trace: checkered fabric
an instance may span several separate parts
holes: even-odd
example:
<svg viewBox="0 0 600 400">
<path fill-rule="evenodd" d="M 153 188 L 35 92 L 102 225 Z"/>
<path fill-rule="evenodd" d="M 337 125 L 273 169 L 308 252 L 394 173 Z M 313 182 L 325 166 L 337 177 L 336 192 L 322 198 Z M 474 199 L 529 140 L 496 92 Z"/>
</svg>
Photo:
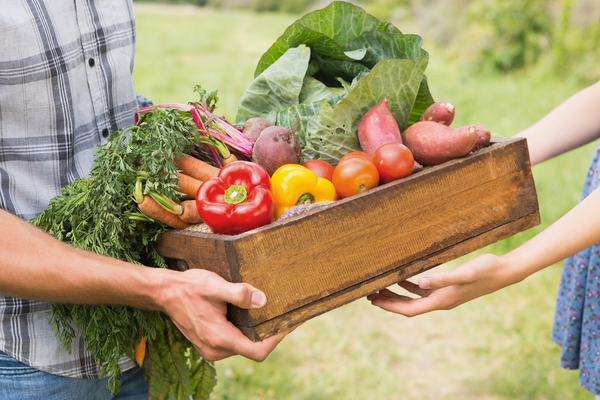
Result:
<svg viewBox="0 0 600 400">
<path fill-rule="evenodd" d="M 27 220 L 44 211 L 52 197 L 60 194 L 59 189 L 74 180 L 89 174 L 95 146 L 106 141 L 110 132 L 133 123 L 133 112 L 138 106 L 132 78 L 135 42 L 135 25 L 131 0 L 0 0 L 0 208 Z M 100 374 L 80 335 L 73 343 L 71 355 L 57 340 L 49 322 L 49 303 L 7 297 L 0 294 L 0 350 L 31 366 L 50 373 L 79 378 L 97 378 Z M 134 363 L 125 357 L 120 361 L 123 371 L 133 367 Z"/>
</svg>

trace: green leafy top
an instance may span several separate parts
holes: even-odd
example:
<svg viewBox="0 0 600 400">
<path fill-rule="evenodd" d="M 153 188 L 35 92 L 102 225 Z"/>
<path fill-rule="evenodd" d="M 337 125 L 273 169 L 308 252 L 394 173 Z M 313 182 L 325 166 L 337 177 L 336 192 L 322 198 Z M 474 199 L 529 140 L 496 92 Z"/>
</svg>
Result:
<svg viewBox="0 0 600 400">
<path fill-rule="evenodd" d="M 255 72 L 255 78 L 278 59 L 290 48 L 296 47 L 301 44 L 308 45 L 322 60 L 336 60 L 353 61 L 362 57 L 355 53 L 347 53 L 343 47 L 346 43 L 359 37 L 364 33 L 376 30 L 401 34 L 399 30 L 389 23 L 379 21 L 374 17 L 368 14 L 361 8 L 348 3 L 336 1 L 325 8 L 306 15 L 287 28 L 283 34 L 260 59 Z"/>
<path fill-rule="evenodd" d="M 61 190 L 63 195 L 53 198 L 46 210 L 31 222 L 59 239 L 77 247 L 134 263 L 141 263 L 153 238 L 164 231 L 167 226 L 157 223 L 151 223 L 138 212 L 136 204 L 131 197 L 138 177 L 142 173 L 146 178 L 145 193 L 155 190 L 170 198 L 179 199 L 182 195 L 177 191 L 176 168 L 172 159 L 192 151 L 197 133 L 191 117 L 173 109 L 156 111 L 144 115 L 137 126 L 131 126 L 112 134 L 105 144 L 96 148 L 90 178 L 77 180 Z M 152 260 L 161 266 L 165 263 L 160 256 Z"/>
<path fill-rule="evenodd" d="M 172 160 L 192 151 L 199 135 L 190 114 L 171 109 L 155 110 L 151 113 L 143 115 L 138 124 L 113 133 L 104 145 L 97 147 L 89 179 L 78 179 L 62 189 L 62 195 L 52 199 L 46 210 L 31 222 L 55 237 L 76 247 L 137 264 L 166 267 L 165 261 L 152 246 L 159 234 L 167 230 L 166 226 L 141 214 L 131 195 L 139 176 L 145 176 L 145 193 L 155 191 L 173 199 L 179 199 L 182 195 L 177 191 L 176 168 Z M 133 348 L 144 336 L 148 338 L 149 351 L 145 366 L 150 385 L 150 398 L 167 400 L 170 392 L 175 399 L 188 399 L 190 395 L 210 391 L 214 385 L 214 367 L 203 361 L 199 353 L 168 319 L 156 312 L 123 306 L 90 306 L 71 304 L 52 304 L 51 321 L 61 342 L 70 350 L 78 326 L 83 327 L 87 346 L 105 376 L 109 377 L 108 386 L 114 395 L 119 391 L 121 370 L 117 362 L 124 353 L 133 358 Z M 173 363 L 182 363 L 182 356 L 188 368 L 174 368 Z"/>
<path fill-rule="evenodd" d="M 422 39 L 415 35 L 404 35 L 390 23 L 379 21 L 361 8 L 345 2 L 333 2 L 330 6 L 306 15 L 292 24 L 261 58 L 255 72 L 255 79 L 241 98 L 235 123 L 240 124 L 252 117 L 263 117 L 275 124 L 294 128 L 303 149 L 303 159 L 321 158 L 335 165 L 344 152 L 360 150 L 356 133 L 357 118 L 386 97 L 402 132 L 415 122 L 433 101 L 424 73 L 429 55 L 421 47 Z"/>
</svg>

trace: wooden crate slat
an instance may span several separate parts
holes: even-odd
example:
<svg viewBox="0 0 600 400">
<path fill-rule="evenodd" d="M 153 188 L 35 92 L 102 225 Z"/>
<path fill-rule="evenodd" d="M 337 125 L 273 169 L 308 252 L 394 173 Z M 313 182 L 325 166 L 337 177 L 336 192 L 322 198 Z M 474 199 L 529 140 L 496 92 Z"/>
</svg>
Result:
<svg viewBox="0 0 600 400">
<path fill-rule="evenodd" d="M 496 226 L 522 217 L 538 209 L 531 176 L 516 168 L 506 168 L 514 163 L 502 156 L 500 172 L 510 171 L 500 176 L 497 170 L 489 165 L 494 160 L 486 158 L 488 165 L 473 164 L 468 176 L 484 175 L 486 179 L 470 179 L 484 184 L 474 185 L 468 190 L 457 190 L 456 186 L 436 179 L 437 173 L 428 176 L 429 186 L 419 183 L 413 188 L 407 189 L 408 196 L 394 193 L 370 198 L 376 200 L 369 204 L 348 203 L 346 208 L 335 207 L 321 214 L 322 218 L 314 218 L 292 226 L 282 226 L 276 230 L 266 231 L 235 243 L 242 280 L 260 288 L 268 295 L 286 292 L 286 296 L 271 296 L 272 300 L 265 307 L 247 312 L 251 322 L 256 324 L 304 305 L 390 269 L 452 245 Z M 441 194 L 435 197 L 431 192 L 424 197 L 418 193 L 430 191 Z M 421 200 L 419 205 L 411 200 L 416 196 Z M 448 198 L 445 189 L 451 194 Z"/>
<path fill-rule="evenodd" d="M 261 265 L 266 267 L 252 270 L 252 274 L 241 272 L 242 280 L 260 288 L 272 299 L 265 307 L 248 311 L 251 322 L 256 324 L 309 303 L 314 300 L 342 290 L 358 281 L 363 281 L 393 268 L 399 264 L 405 264 L 475 236 L 501 224 L 518 219 L 535 211 L 536 207 L 526 200 L 534 194 L 532 185 L 526 192 L 527 182 L 522 182 L 521 189 L 512 193 L 517 172 L 497 179 L 470 190 L 458 193 L 451 198 L 433 202 L 411 211 L 422 216 L 422 218 L 407 218 L 391 215 L 386 219 L 379 215 L 378 224 L 368 225 L 363 222 L 362 229 L 352 229 L 339 225 L 333 221 L 317 228 L 311 237 L 311 227 L 295 230 L 298 236 L 294 238 L 284 236 L 270 239 L 277 244 L 290 240 L 298 244 L 276 254 L 268 254 L 245 247 L 238 249 L 240 265 Z M 481 199 L 476 208 L 472 207 L 473 199 Z M 286 296 L 272 296 L 277 293 L 286 293 Z M 530 204 L 529 208 L 523 208 L 521 204 Z M 499 190 L 504 195 L 497 195 Z"/>
<path fill-rule="evenodd" d="M 497 241 L 538 225 L 541 219 L 538 212 L 509 223 L 440 251 L 426 258 L 414 261 L 407 265 L 400 266 L 383 274 L 360 283 L 307 305 L 254 326 L 235 325 L 247 336 L 254 341 L 258 341 L 337 308 L 406 279 L 493 243 Z"/>
<path fill-rule="evenodd" d="M 232 277 L 232 273 L 226 252 L 227 240 L 220 241 L 192 231 L 178 230 L 174 230 L 160 236 L 156 244 L 157 251 L 164 257 L 180 260 L 184 260 L 189 268 L 199 268 L 209 270 L 218 274 L 228 281 L 234 281 Z"/>
</svg>

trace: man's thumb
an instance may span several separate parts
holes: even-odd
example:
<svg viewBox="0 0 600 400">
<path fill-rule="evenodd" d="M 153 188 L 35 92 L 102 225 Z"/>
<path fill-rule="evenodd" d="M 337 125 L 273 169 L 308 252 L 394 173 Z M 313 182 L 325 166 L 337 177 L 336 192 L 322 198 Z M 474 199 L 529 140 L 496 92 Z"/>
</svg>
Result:
<svg viewBox="0 0 600 400">
<path fill-rule="evenodd" d="M 267 302 L 266 295 L 261 291 L 245 283 L 239 283 L 233 285 L 228 301 L 232 304 L 241 308 L 250 309 L 263 307 Z"/>
</svg>

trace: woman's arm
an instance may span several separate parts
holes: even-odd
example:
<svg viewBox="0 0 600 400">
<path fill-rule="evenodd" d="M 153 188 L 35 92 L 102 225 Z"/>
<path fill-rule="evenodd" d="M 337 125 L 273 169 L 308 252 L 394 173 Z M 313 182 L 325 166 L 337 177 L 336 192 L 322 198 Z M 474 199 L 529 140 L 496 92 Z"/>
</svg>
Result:
<svg viewBox="0 0 600 400">
<path fill-rule="evenodd" d="M 261 307 L 267 302 L 264 293 L 245 283 L 230 283 L 212 272 L 196 269 L 181 272 L 147 267 L 128 263 L 82 250 L 59 241 L 42 231 L 5 211 L 0 209 L 0 293 L 8 296 L 64 303 L 125 305 L 165 312 L 208 361 L 214 361 L 238 354 L 257 361 L 264 360 L 286 333 L 282 333 L 254 344 L 226 319 L 227 302 L 248 309 Z"/>
<path fill-rule="evenodd" d="M 378 306 L 388 311 L 411 317 L 417 315 L 436 310 L 447 310 L 474 299 L 521 281 L 535 272 L 562 260 L 600 241 L 600 190 L 592 193 L 568 213 L 548 228 L 516 249 L 502 256 L 484 254 L 465 263 L 451 271 L 427 274 L 420 278 L 417 285 L 407 281 L 399 283 L 402 288 L 423 297 L 416 299 L 398 295 L 386 289 L 368 296 L 373 305 Z"/>
<path fill-rule="evenodd" d="M 532 239 L 513 251 L 503 256 L 484 254 L 469 261 L 452 271 L 428 274 L 420 278 L 418 286 L 407 281 L 398 283 L 401 287 L 422 297 L 418 299 L 398 295 L 386 289 L 368 296 L 372 304 L 392 312 L 412 316 L 435 310 L 450 309 L 471 300 L 518 282 L 539 270 L 562 260 L 600 241 L 600 190 L 591 194 L 577 206 L 554 224 Z M 536 164 L 585 144 L 600 137 L 600 82 L 573 95 L 538 122 L 517 135 L 527 138 L 532 165 Z"/>
<path fill-rule="evenodd" d="M 530 154 L 531 164 L 534 165 L 574 149 L 600 138 L 600 82 L 599 82 L 577 93 L 562 103 L 538 122 L 514 136 L 527 138 Z"/>
</svg>

